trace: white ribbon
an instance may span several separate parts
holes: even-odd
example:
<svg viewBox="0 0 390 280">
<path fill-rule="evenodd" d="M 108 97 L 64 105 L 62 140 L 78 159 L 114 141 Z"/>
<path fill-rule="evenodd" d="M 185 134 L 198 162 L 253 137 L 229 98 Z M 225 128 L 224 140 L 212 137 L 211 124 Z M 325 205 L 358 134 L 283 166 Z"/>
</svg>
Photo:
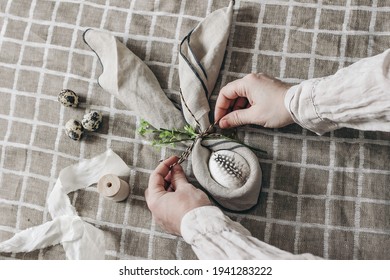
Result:
<svg viewBox="0 0 390 280">
<path fill-rule="evenodd" d="M 105 241 L 103 231 L 82 220 L 78 215 L 76 210 L 71 204 L 67 194 L 74 191 L 85 188 L 98 182 L 99 178 L 107 174 L 113 174 L 120 177 L 129 176 L 130 170 L 126 163 L 114 152 L 109 149 L 104 153 L 91 159 L 82 161 L 80 163 L 66 167 L 60 172 L 59 177 L 47 201 L 49 213 L 51 214 L 52 220 L 41 225 L 26 229 L 16 234 L 10 239 L 0 243 L 0 251 L 16 253 L 21 252 L 27 252 L 43 248 L 61 243 L 63 246 L 68 259 L 105 259 Z"/>
</svg>

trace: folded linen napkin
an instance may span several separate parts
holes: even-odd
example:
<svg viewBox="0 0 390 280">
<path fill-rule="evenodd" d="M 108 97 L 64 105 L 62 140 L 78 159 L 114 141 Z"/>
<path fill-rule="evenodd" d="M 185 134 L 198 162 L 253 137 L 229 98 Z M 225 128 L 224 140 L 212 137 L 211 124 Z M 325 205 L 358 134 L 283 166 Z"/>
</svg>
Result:
<svg viewBox="0 0 390 280">
<path fill-rule="evenodd" d="M 204 131 L 210 126 L 209 111 L 210 113 L 209 98 L 214 88 L 223 60 L 230 31 L 233 11 L 233 0 L 229 6 L 215 11 L 209 15 L 194 28 L 183 40 L 180 45 L 179 70 L 180 85 L 184 101 L 182 108 L 184 116 L 172 104 L 159 86 L 156 78 L 148 67 L 132 52 L 123 44 L 108 32 L 89 29 L 84 33 L 84 40 L 98 56 L 102 64 L 103 72 L 99 78 L 99 84 L 108 92 L 118 97 L 128 107 L 157 128 L 182 128 L 186 122 L 195 127 L 200 124 L 197 128 L 200 132 Z M 192 164 L 195 177 L 206 191 L 222 206 L 228 209 L 240 211 L 248 209 L 256 204 L 260 193 L 262 172 L 256 155 L 246 147 L 225 139 L 214 140 L 211 146 L 203 138 L 198 138 L 192 150 Z M 237 188 L 229 189 L 216 182 L 210 174 L 208 163 L 212 153 L 216 149 L 231 150 L 245 157 L 250 169 L 249 176 L 246 180 L 245 184 Z"/>
<path fill-rule="evenodd" d="M 113 36 L 107 32 L 98 31 L 90 29 L 84 32 L 84 40 L 89 47 L 96 53 L 103 67 L 103 73 L 99 76 L 98 81 L 99 85 L 105 90 L 116 97 L 128 108 L 147 121 L 156 128 L 164 128 L 171 129 L 177 127 L 183 127 L 185 124 L 182 114 L 167 97 L 161 88 L 156 77 L 147 65 L 121 42 Z"/>
<path fill-rule="evenodd" d="M 185 100 L 190 110 L 201 125 L 201 130 L 205 130 L 210 125 L 209 116 L 210 107 L 209 106 L 209 99 L 213 90 L 218 77 L 223 60 L 230 31 L 233 12 L 233 1 L 231 1 L 229 7 L 217 10 L 209 15 L 194 28 L 182 41 L 180 45 L 179 68 L 179 72 L 180 86 Z M 196 125 L 195 120 L 184 105 L 183 110 L 186 121 L 195 128 Z"/>
<path fill-rule="evenodd" d="M 214 88 L 223 60 L 231 27 L 233 8 L 233 0 L 228 7 L 217 10 L 208 16 L 185 37 L 180 45 L 179 72 L 180 84 L 185 102 L 187 106 L 182 106 L 187 123 L 195 126 L 196 122 L 188 110 L 188 106 L 200 124 L 202 132 L 210 125 L 209 114 L 210 110 L 209 103 L 209 98 Z M 262 172 L 256 155 L 246 147 L 225 139 L 206 141 L 198 139 L 192 151 L 192 162 L 194 175 L 202 186 L 209 192 L 216 201 L 227 209 L 239 211 L 249 209 L 257 203 L 261 187 Z M 229 189 L 216 182 L 209 172 L 209 159 L 213 151 L 228 150 L 236 152 L 245 158 L 250 168 L 249 177 L 241 188 Z"/>
</svg>

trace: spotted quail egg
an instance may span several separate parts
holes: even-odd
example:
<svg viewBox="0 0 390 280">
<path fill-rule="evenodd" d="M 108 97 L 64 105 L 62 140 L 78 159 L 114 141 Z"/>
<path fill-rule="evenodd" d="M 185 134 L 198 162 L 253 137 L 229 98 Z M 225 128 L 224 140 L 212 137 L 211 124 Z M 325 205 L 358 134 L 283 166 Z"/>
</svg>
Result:
<svg viewBox="0 0 390 280">
<path fill-rule="evenodd" d="M 62 89 L 58 96 L 58 101 L 62 104 L 67 107 L 77 107 L 79 102 L 79 98 L 76 94 L 76 93 L 69 89 Z"/>
<path fill-rule="evenodd" d="M 84 128 L 85 129 L 89 131 L 95 131 L 98 129 L 102 122 L 102 114 L 97 111 L 92 111 L 88 113 L 84 115 L 84 116 L 81 123 Z"/>
<path fill-rule="evenodd" d="M 80 140 L 81 137 L 84 131 L 84 129 L 80 121 L 74 119 L 70 119 L 65 125 L 65 129 L 67 136 L 73 140 L 77 141 Z"/>
</svg>

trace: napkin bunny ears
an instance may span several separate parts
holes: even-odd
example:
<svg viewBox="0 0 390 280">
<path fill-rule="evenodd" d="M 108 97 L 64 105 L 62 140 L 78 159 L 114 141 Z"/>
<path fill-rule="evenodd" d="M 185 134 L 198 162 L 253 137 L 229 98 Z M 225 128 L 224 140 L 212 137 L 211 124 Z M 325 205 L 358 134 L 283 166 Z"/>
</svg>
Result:
<svg viewBox="0 0 390 280">
<path fill-rule="evenodd" d="M 145 63 L 113 36 L 106 32 L 89 29 L 84 34 L 84 40 L 100 59 L 104 71 L 97 80 L 101 87 L 118 98 L 131 110 L 157 128 L 173 129 L 182 127 L 187 123 L 201 131 L 205 131 L 210 126 L 209 113 L 209 98 L 214 87 L 221 67 L 231 26 L 234 0 L 229 6 L 215 11 L 209 15 L 194 28 L 180 43 L 179 76 L 183 100 L 182 112 L 175 107 L 162 90 L 155 76 Z M 228 209 L 238 211 L 247 210 L 257 203 L 261 187 L 262 172 L 256 155 L 248 148 L 235 142 L 223 139 L 205 140 L 198 137 L 193 144 L 191 156 L 193 171 L 196 178 L 204 189 L 222 206 Z M 226 179 L 241 182 L 227 188 Z M 210 173 L 209 166 L 213 162 L 217 169 Z"/>
</svg>

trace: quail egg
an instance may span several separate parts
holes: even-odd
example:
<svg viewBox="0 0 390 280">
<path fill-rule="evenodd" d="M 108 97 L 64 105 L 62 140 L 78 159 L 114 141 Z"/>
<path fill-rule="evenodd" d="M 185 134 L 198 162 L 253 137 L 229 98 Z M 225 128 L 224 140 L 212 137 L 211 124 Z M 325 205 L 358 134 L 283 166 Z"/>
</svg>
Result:
<svg viewBox="0 0 390 280">
<path fill-rule="evenodd" d="M 80 121 L 74 119 L 70 119 L 65 125 L 65 129 L 67 136 L 73 140 L 77 141 L 80 140 L 84 131 L 84 129 Z"/>
<path fill-rule="evenodd" d="M 96 131 L 100 126 L 102 122 L 102 114 L 97 111 L 92 111 L 86 114 L 85 114 L 81 122 L 85 130 L 92 131 Z"/>
<path fill-rule="evenodd" d="M 58 96 L 58 101 L 62 104 L 67 107 L 77 107 L 79 102 L 79 98 L 76 94 L 76 93 L 69 89 L 62 89 Z"/>
</svg>

